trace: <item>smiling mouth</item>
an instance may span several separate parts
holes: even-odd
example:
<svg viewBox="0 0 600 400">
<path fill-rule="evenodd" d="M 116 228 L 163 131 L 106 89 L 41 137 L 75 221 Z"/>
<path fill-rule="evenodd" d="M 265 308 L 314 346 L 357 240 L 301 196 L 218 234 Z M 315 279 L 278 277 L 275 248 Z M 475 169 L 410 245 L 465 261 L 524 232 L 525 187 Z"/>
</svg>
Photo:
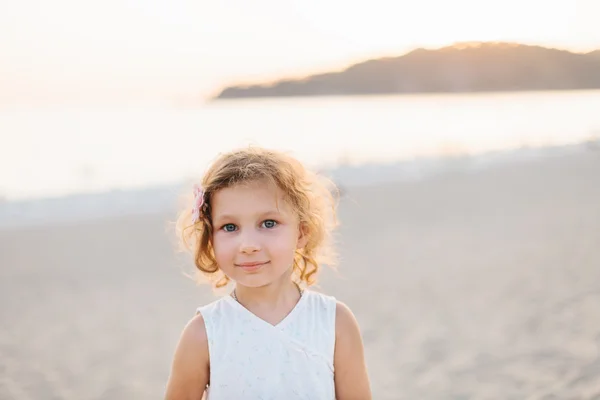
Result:
<svg viewBox="0 0 600 400">
<path fill-rule="evenodd" d="M 256 262 L 246 263 L 236 264 L 237 267 L 241 268 L 246 271 L 250 271 L 249 272 L 257 270 L 264 265 L 268 264 L 270 262 L 268 261 L 264 262 Z"/>
</svg>

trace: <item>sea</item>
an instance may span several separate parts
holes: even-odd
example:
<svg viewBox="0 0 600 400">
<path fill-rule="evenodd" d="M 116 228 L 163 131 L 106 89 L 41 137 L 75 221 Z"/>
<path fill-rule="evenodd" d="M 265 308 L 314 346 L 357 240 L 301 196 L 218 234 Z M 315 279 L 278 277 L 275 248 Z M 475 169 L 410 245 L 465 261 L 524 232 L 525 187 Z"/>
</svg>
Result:
<svg viewBox="0 0 600 400">
<path fill-rule="evenodd" d="M 149 106 L 9 107 L 0 110 L 0 227 L 72 220 L 133 212 L 152 212 L 172 207 L 175 199 L 190 183 L 199 178 L 209 163 L 221 152 L 249 145 L 258 145 L 279 149 L 293 154 L 311 167 L 327 173 L 342 184 L 356 185 L 398 180 L 420 179 L 450 168 L 478 168 L 498 162 L 535 157 L 544 149 L 571 149 L 586 143 L 597 143 L 600 139 L 600 90 L 560 91 L 326 97 L 278 98 L 207 101 L 192 107 L 165 105 Z"/>
</svg>

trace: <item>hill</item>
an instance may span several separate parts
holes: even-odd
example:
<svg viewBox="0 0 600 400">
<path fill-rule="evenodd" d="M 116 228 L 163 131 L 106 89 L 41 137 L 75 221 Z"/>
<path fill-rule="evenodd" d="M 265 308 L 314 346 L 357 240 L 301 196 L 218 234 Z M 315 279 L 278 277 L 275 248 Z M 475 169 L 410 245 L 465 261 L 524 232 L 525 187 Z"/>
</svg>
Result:
<svg viewBox="0 0 600 400">
<path fill-rule="evenodd" d="M 511 43 L 476 43 L 458 44 L 434 50 L 418 49 L 397 57 L 375 59 L 355 64 L 342 71 L 317 74 L 301 79 L 284 79 L 271 83 L 227 87 L 217 95 L 217 99 L 260 97 L 386 94 L 399 93 L 479 92 L 490 91 L 559 90 L 600 89 L 600 50 L 584 54 L 557 49 Z"/>
</svg>

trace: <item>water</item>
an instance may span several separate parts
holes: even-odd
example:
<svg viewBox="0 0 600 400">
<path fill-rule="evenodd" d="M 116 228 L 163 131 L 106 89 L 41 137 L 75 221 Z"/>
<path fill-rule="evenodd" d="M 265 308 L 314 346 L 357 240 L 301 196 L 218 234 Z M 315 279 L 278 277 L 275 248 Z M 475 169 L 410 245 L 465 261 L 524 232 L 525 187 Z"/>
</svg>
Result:
<svg viewBox="0 0 600 400">
<path fill-rule="evenodd" d="M 71 194 L 146 187 L 177 182 L 200 175 L 208 163 L 220 151 L 248 144 L 257 144 L 289 151 L 314 167 L 344 163 L 388 162 L 426 156 L 476 154 L 492 150 L 534 146 L 557 145 L 578 142 L 600 134 L 600 91 L 575 92 L 551 92 L 303 98 L 249 100 L 208 103 L 196 109 L 155 108 L 101 109 L 80 108 L 60 109 L 16 109 L 0 110 L 0 132 L 3 144 L 0 148 L 0 197 L 11 200 L 51 197 Z"/>
</svg>

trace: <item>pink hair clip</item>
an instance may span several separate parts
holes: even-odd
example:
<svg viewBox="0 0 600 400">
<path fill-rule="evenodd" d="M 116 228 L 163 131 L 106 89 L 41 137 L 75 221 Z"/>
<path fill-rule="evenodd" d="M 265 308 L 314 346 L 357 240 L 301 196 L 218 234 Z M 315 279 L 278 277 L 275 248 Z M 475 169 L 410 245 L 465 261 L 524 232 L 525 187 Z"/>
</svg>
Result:
<svg viewBox="0 0 600 400">
<path fill-rule="evenodd" d="M 194 201 L 192 211 L 192 222 L 194 224 L 200 220 L 201 209 L 204 204 L 204 191 L 202 187 L 198 185 L 194 185 L 193 193 L 194 195 Z"/>
</svg>

